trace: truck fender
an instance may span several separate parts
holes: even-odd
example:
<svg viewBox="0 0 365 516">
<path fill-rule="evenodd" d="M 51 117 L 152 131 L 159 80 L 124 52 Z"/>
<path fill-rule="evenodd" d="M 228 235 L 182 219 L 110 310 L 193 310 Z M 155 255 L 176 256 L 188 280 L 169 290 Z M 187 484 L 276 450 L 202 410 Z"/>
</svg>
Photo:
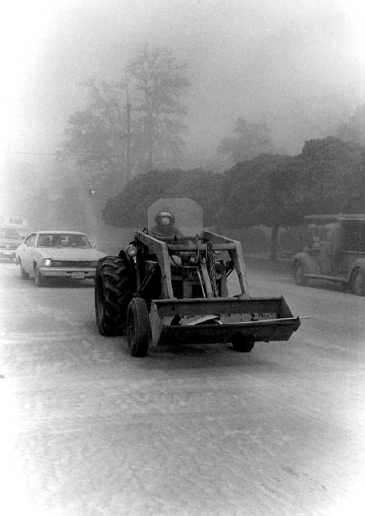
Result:
<svg viewBox="0 0 365 516">
<path fill-rule="evenodd" d="M 305 274 L 320 274 L 320 269 L 318 261 L 316 258 L 304 252 L 300 252 L 295 255 L 292 260 L 292 269 L 294 269 L 298 263 L 302 265 Z"/>
</svg>

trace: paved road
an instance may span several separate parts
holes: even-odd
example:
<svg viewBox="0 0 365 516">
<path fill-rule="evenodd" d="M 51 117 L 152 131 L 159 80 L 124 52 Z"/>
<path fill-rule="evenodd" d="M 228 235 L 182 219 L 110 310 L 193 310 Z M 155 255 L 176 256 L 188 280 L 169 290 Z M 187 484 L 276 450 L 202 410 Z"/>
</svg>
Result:
<svg viewBox="0 0 365 516">
<path fill-rule="evenodd" d="M 97 333 L 94 321 L 93 286 L 82 282 L 55 285 L 51 288 L 37 289 L 33 282 L 19 280 L 17 266 L 0 263 L 0 392 L 1 396 L 0 463 L 1 515 L 31 516 L 158 516 L 262 516 L 359 515 L 364 513 L 363 494 L 365 475 L 365 432 L 364 409 L 365 365 L 365 298 L 359 298 L 335 288 L 297 288 L 285 273 L 259 272 L 255 262 L 249 278 L 252 295 L 272 295 L 283 294 L 294 314 L 311 315 L 287 343 L 257 344 L 249 355 L 236 353 L 228 346 L 192 347 L 179 352 L 171 348 L 154 351 L 147 358 L 137 359 L 128 355 L 124 338 L 103 338 Z"/>
</svg>

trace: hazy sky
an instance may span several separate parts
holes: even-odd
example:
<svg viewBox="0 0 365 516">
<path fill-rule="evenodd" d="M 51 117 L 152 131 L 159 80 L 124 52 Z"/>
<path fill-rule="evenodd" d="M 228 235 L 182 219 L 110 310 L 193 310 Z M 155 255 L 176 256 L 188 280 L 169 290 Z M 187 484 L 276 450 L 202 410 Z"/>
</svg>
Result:
<svg viewBox="0 0 365 516">
<path fill-rule="evenodd" d="M 44 0 L 15 0 L 5 9 L 0 28 L 1 55 L 3 66 L 1 90 L 2 109 L 0 122 L 2 145 L 19 152 L 52 153 L 57 146 L 71 113 L 84 108 L 87 98 L 80 84 L 87 78 L 111 80 L 123 77 L 124 66 L 142 44 L 170 46 L 177 58 L 188 63 L 192 90 L 186 102 L 189 109 L 187 148 L 199 166 L 212 155 L 222 137 L 230 135 L 238 115 L 252 122 L 263 120 L 272 128 L 274 139 L 292 153 L 299 153 L 306 139 L 327 136 L 328 127 L 335 124 L 341 116 L 350 114 L 358 104 L 364 102 L 365 24 L 363 1 L 348 0 Z"/>
</svg>

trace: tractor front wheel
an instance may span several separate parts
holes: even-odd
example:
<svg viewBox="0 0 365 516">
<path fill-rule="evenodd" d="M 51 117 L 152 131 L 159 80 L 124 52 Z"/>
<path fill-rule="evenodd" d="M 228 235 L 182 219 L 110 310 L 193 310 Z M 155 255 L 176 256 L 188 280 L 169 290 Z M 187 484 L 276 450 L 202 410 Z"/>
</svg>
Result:
<svg viewBox="0 0 365 516">
<path fill-rule="evenodd" d="M 127 338 L 129 351 L 133 357 L 142 357 L 146 355 L 148 351 L 151 336 L 151 332 L 148 312 L 146 303 L 144 299 L 139 297 L 137 297 L 132 299 L 128 307 L 127 320 Z"/>
<path fill-rule="evenodd" d="M 255 340 L 251 337 L 244 337 L 239 334 L 232 336 L 232 345 L 234 350 L 238 352 L 248 353 L 249 352 L 253 349 L 255 342 Z"/>
<path fill-rule="evenodd" d="M 95 306 L 96 320 L 99 333 L 106 336 L 120 335 L 125 331 L 128 306 L 135 289 L 135 279 L 134 270 L 125 258 L 120 258 L 111 256 L 107 256 L 99 260 L 96 271 L 95 282 Z"/>
</svg>

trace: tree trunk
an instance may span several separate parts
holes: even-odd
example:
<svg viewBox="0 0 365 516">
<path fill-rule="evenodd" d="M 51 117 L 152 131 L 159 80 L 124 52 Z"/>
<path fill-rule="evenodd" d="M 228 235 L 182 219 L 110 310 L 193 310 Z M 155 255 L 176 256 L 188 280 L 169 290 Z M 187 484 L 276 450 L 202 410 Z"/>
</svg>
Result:
<svg viewBox="0 0 365 516">
<path fill-rule="evenodd" d="M 278 243 L 279 230 L 279 226 L 274 226 L 272 227 L 271 238 L 271 243 L 270 258 L 271 260 L 276 262 L 277 261 Z"/>
</svg>

